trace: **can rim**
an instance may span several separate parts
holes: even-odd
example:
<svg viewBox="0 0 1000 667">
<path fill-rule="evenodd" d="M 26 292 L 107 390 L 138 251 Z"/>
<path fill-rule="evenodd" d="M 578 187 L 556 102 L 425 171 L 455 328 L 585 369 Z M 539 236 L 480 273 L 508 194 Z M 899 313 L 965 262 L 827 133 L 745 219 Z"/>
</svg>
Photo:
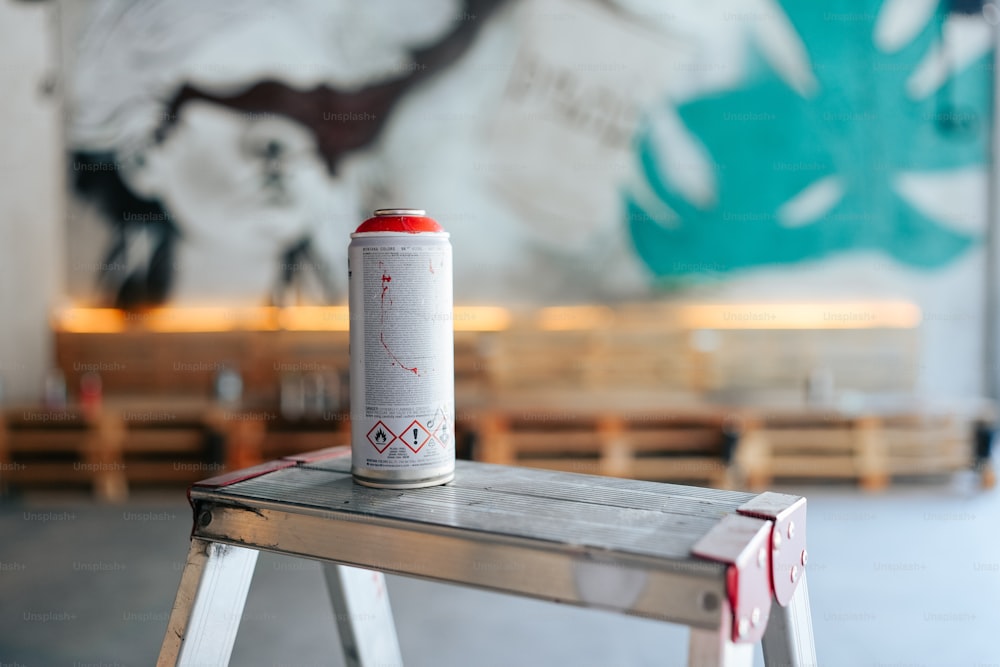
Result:
<svg viewBox="0 0 1000 667">
<path fill-rule="evenodd" d="M 426 216 L 426 210 L 411 208 L 384 208 L 374 210 L 373 215 L 378 217 L 387 216 L 406 216 L 421 217 Z"/>
<path fill-rule="evenodd" d="M 450 233 L 443 231 L 406 231 L 384 230 L 377 230 L 373 231 L 351 232 L 350 239 L 372 237 L 380 237 L 395 236 L 411 238 L 415 237 L 426 238 L 442 238 L 446 239 L 450 238 Z"/>
</svg>

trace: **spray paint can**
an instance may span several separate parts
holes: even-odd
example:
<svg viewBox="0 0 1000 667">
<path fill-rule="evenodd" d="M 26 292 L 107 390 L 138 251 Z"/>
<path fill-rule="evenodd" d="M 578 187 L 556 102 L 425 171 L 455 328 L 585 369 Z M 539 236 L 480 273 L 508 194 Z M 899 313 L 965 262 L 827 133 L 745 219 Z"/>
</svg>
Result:
<svg viewBox="0 0 1000 667">
<path fill-rule="evenodd" d="M 448 233 L 420 209 L 379 209 L 352 234 L 348 253 L 350 332 L 350 376 L 352 472 L 357 483 L 380 488 L 408 489 L 443 484 L 453 479 L 455 466 L 454 429 L 454 362 L 452 253 Z"/>
</svg>

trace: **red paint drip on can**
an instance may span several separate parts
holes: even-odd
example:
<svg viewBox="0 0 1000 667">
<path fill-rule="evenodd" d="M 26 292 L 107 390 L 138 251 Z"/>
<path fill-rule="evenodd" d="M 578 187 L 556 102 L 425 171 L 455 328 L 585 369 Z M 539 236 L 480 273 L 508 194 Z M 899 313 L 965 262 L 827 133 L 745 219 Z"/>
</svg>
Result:
<svg viewBox="0 0 1000 667">
<path fill-rule="evenodd" d="M 454 442 L 454 396 L 453 289 L 451 245 L 442 226 L 419 209 L 381 209 L 357 228 L 349 246 L 349 276 L 352 472 L 357 483 L 380 488 L 414 488 L 443 484 L 453 479 L 455 463 Z"/>
</svg>

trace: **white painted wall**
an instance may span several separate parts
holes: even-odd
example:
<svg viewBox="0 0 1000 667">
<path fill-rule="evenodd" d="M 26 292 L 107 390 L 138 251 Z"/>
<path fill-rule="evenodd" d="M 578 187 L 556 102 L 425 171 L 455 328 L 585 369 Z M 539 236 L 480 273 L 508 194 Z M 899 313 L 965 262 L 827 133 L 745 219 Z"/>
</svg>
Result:
<svg viewBox="0 0 1000 667">
<path fill-rule="evenodd" d="M 28 3 L 0 0 L 0 370 L 6 403 L 39 397 L 44 377 L 53 359 L 48 317 L 63 292 L 65 193 L 61 117 L 56 89 L 57 20 L 53 3 Z"/>
</svg>

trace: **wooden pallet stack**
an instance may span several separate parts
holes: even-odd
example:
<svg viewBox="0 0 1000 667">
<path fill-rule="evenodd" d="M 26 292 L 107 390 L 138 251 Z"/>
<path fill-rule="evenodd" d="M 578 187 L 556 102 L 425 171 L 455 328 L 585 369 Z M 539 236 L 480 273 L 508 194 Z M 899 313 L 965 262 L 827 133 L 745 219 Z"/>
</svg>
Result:
<svg viewBox="0 0 1000 667">
<path fill-rule="evenodd" d="M 489 392 L 479 406 L 473 406 L 476 440 L 474 454 L 477 460 L 649 480 L 689 481 L 726 487 L 732 482 L 729 458 L 730 439 L 723 429 L 724 415 L 715 409 L 695 407 L 695 397 L 706 382 L 699 374 L 706 369 L 698 353 L 688 343 L 689 333 L 678 324 L 676 310 L 665 304 L 637 304 L 613 307 L 603 306 L 556 307 L 521 313 L 509 329 L 498 335 L 485 359 Z"/>
<path fill-rule="evenodd" d="M 743 482 L 752 489 L 765 489 L 777 481 L 800 480 L 852 480 L 868 491 L 882 489 L 894 479 L 942 475 L 967 470 L 979 470 L 983 487 L 989 488 L 996 484 L 987 460 L 979 460 L 975 445 L 975 421 L 952 414 L 931 415 L 920 413 L 864 414 L 845 414 L 833 411 L 804 410 L 753 414 L 746 416 L 736 460 Z"/>
<path fill-rule="evenodd" d="M 631 406 L 596 405 L 580 399 L 571 407 L 555 407 L 550 400 L 549 407 L 494 404 L 479 414 L 475 459 L 488 462 L 648 480 L 692 481 L 726 488 L 732 484 L 730 461 L 732 440 L 725 428 L 725 416 L 713 410 L 661 410 Z"/>
<path fill-rule="evenodd" d="M 498 336 L 486 361 L 491 393 L 479 428 L 476 455 L 483 460 L 651 479 L 705 482 L 729 486 L 735 478 L 757 489 L 787 479 L 850 479 L 869 489 L 883 488 L 893 478 L 915 475 L 944 474 L 978 466 L 972 422 L 955 415 L 935 417 L 920 409 L 895 413 L 849 414 L 809 406 L 805 382 L 820 370 L 835 380 L 836 389 L 876 395 L 906 395 L 916 387 L 919 331 L 903 322 L 857 327 L 823 326 L 840 311 L 817 310 L 815 327 L 803 326 L 796 311 L 732 311 L 710 307 L 706 312 L 716 328 L 698 329 L 706 314 L 675 303 L 548 308 L 520 314 L 510 329 Z M 748 315 L 790 318 L 788 327 L 763 328 L 731 324 Z M 737 430 L 740 434 L 734 465 L 728 459 Z M 690 407 L 699 405 L 700 415 L 692 419 Z M 877 318 L 877 311 L 860 313 Z M 721 426 L 728 418 L 734 428 Z"/>
<path fill-rule="evenodd" d="M 129 396 L 141 399 L 209 399 L 215 395 L 215 385 L 220 372 L 228 369 L 240 374 L 244 398 L 251 403 L 277 405 L 282 380 L 290 375 L 321 377 L 331 392 L 339 397 L 346 383 L 349 361 L 347 331 L 241 331 L 176 332 L 136 329 L 113 333 L 83 333 L 56 331 L 56 361 L 64 376 L 72 395 L 86 373 L 100 374 L 104 393 L 110 396 Z"/>
<path fill-rule="evenodd" d="M 541 389 L 554 392 L 583 390 L 600 394 L 622 389 L 632 392 L 647 391 L 657 394 L 668 392 L 689 392 L 698 385 L 696 355 L 687 342 L 688 333 L 679 328 L 672 310 L 664 306 L 650 306 L 643 308 L 590 306 L 550 308 L 522 314 L 509 329 L 496 336 L 488 354 L 484 355 L 486 381 L 494 396 L 506 397 Z"/>
<path fill-rule="evenodd" d="M 33 486 L 50 488 L 91 487 L 98 498 L 117 501 L 125 496 L 127 487 L 121 455 L 118 424 L 100 411 L 84 410 L 78 407 L 56 408 L 27 407 L 6 409 L 0 413 L 0 494 L 14 487 Z"/>
<path fill-rule="evenodd" d="M 349 414 L 343 410 L 328 411 L 321 414 L 305 415 L 296 418 L 264 410 L 229 411 L 226 415 L 226 428 L 227 468 L 236 469 L 288 456 L 350 443 L 350 425 Z"/>
<path fill-rule="evenodd" d="M 571 306 L 504 312 L 503 320 L 476 329 L 476 322 L 456 321 L 455 359 L 458 454 L 492 461 L 667 481 L 691 481 L 726 486 L 741 482 L 758 488 L 780 479 L 854 479 L 867 488 L 881 488 L 895 477 L 945 473 L 989 462 L 973 452 L 978 438 L 970 419 L 915 410 L 896 414 L 843 414 L 806 407 L 804 382 L 818 369 L 830 374 L 838 390 L 905 395 L 915 388 L 920 333 L 913 325 L 880 324 L 855 328 L 825 325 L 826 310 L 814 312 L 815 326 L 801 326 L 796 308 L 779 311 L 662 302 Z M 347 407 L 349 355 L 346 309 L 304 309 L 303 313 L 271 313 L 261 329 L 223 310 L 221 330 L 190 331 L 167 308 L 149 321 L 124 319 L 113 332 L 66 327 L 56 332 L 56 357 L 72 393 L 86 373 L 99 373 L 106 395 L 132 395 L 147 406 L 113 412 L 110 400 L 99 423 L 80 422 L 63 429 L 11 423 L 7 457 L 24 457 L 32 446 L 39 463 L 50 431 L 52 463 L 78 458 L 74 479 L 92 480 L 80 470 L 81 462 L 106 460 L 123 468 L 100 477 L 101 494 L 114 496 L 129 483 L 184 483 L 208 473 L 345 442 L 349 439 Z M 322 383 L 329 391 L 328 410 L 306 416 L 282 414 L 280 388 L 289 378 Z M 220 413 L 213 405 L 220 371 L 238 370 L 243 385 L 242 408 Z M 743 318 L 791 317 L 789 326 L 743 326 Z M 42 465 L 16 479 L 44 477 Z M 739 444 L 735 444 L 735 422 L 742 426 Z M 302 323 L 284 316 L 312 316 Z"/>
<path fill-rule="evenodd" d="M 812 410 L 762 415 L 745 415 L 737 459 L 737 464 L 746 483 L 751 488 L 765 488 L 775 480 L 793 478 L 858 479 L 865 488 L 882 488 L 886 482 L 884 456 L 879 439 L 873 437 L 874 423 L 870 420 L 845 416 L 832 412 Z"/>
<path fill-rule="evenodd" d="M 223 422 L 223 411 L 215 402 L 197 399 L 174 398 L 170 399 L 161 398 L 154 400 L 130 400 L 108 401 L 103 409 L 111 426 L 105 446 L 119 453 L 125 479 L 129 485 L 175 485 L 188 484 L 225 469 L 224 443 L 227 425 Z"/>
</svg>

